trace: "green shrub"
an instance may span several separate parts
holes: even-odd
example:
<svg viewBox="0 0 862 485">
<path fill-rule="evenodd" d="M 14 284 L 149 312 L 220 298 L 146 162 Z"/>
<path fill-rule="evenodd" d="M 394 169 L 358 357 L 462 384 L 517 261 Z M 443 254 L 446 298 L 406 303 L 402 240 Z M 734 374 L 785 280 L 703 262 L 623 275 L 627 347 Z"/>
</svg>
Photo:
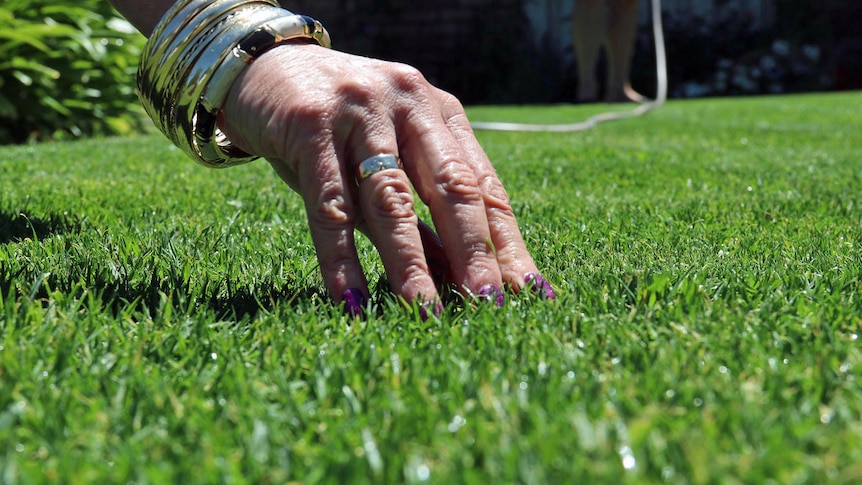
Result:
<svg viewBox="0 0 862 485">
<path fill-rule="evenodd" d="M 135 93 L 134 76 L 139 56 L 145 39 L 104 0 L 4 0 L 0 6 L 0 136 L 0 143 L 18 143 L 30 140 L 63 138 L 74 136 L 128 133 L 143 126 L 143 117 Z"/>
</svg>

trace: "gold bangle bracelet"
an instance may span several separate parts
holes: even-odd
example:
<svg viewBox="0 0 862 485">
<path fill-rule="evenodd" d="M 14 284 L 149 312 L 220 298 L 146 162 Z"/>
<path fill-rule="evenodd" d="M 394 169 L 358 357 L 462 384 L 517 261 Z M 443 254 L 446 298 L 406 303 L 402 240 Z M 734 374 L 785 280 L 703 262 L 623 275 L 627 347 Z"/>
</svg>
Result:
<svg viewBox="0 0 862 485">
<path fill-rule="evenodd" d="M 234 147 L 216 126 L 218 114 L 232 86 L 245 67 L 264 52 L 288 40 L 302 38 L 330 48 L 330 37 L 320 23 L 310 17 L 295 15 L 279 7 L 275 0 L 181 0 L 170 9 L 157 25 L 144 50 L 138 70 L 137 84 L 143 106 L 158 128 L 176 145 L 196 161 L 210 167 L 226 167 L 249 162 L 257 158 Z"/>
<path fill-rule="evenodd" d="M 194 45 L 202 43 L 201 35 L 235 9 L 243 6 L 243 0 L 217 0 L 210 2 L 203 2 L 199 1 L 189 2 L 189 8 L 179 10 L 174 17 L 167 17 L 172 21 L 158 24 L 150 39 L 153 46 L 147 45 L 148 49 L 144 50 L 140 66 L 147 66 L 147 71 L 142 73 L 153 86 L 162 86 L 168 76 L 176 75 L 175 67 L 182 62 L 189 62 L 186 58 L 194 53 L 190 52 Z M 197 13 L 190 7 L 198 6 Z"/>
<path fill-rule="evenodd" d="M 194 115 L 201 95 L 208 84 L 218 82 L 232 85 L 240 71 L 231 79 L 215 79 L 213 74 L 222 57 L 229 54 L 234 46 L 250 31 L 262 23 L 280 17 L 278 9 L 250 8 L 231 12 L 196 37 L 197 42 L 191 46 L 189 57 L 196 59 L 191 63 L 182 62 L 176 67 L 165 67 L 172 75 L 166 86 L 174 95 L 168 105 L 169 109 L 162 111 L 164 130 L 170 139 L 194 159 L 201 161 L 210 166 L 235 165 L 252 161 L 254 157 L 239 150 L 227 141 L 226 137 L 220 137 L 211 148 L 205 145 L 209 141 L 200 139 L 199 132 L 207 132 L 216 137 L 216 114 L 221 105 L 217 106 L 212 118 L 199 118 Z"/>
</svg>

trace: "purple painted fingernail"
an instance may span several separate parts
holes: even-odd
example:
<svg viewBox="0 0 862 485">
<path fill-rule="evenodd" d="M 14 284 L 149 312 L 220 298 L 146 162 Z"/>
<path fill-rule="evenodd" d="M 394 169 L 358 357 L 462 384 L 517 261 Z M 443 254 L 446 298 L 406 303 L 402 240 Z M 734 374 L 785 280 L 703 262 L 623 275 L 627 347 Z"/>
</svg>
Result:
<svg viewBox="0 0 862 485">
<path fill-rule="evenodd" d="M 344 312 L 352 317 L 362 317 L 364 313 L 364 307 L 366 302 L 366 298 L 362 292 L 362 291 L 356 288 L 352 288 L 345 291 L 342 296 L 342 300 L 344 304 Z"/>
<path fill-rule="evenodd" d="M 425 323 L 430 318 L 430 314 L 429 309 L 433 308 L 433 312 L 434 316 L 439 316 L 443 310 L 443 306 L 438 302 L 429 302 L 422 303 L 419 307 L 419 312 L 421 320 Z"/>
<path fill-rule="evenodd" d="M 555 299 L 557 295 L 548 281 L 541 275 L 537 273 L 528 273 L 524 278 L 528 288 L 533 292 L 548 299 Z"/>
<path fill-rule="evenodd" d="M 479 290 L 478 294 L 482 300 L 489 302 L 494 302 L 499 307 L 503 307 L 505 303 L 505 294 L 499 286 L 489 284 L 484 286 Z"/>
</svg>

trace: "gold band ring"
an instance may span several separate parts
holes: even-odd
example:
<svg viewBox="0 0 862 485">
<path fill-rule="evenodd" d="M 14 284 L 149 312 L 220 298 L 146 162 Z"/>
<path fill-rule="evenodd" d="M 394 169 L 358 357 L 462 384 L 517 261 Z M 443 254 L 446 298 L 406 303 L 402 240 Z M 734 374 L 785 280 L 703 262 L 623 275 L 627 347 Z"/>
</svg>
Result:
<svg viewBox="0 0 862 485">
<path fill-rule="evenodd" d="M 361 182 L 368 177 L 380 171 L 392 169 L 400 169 L 401 167 L 398 157 L 390 154 L 380 154 L 368 158 L 359 164 L 357 171 L 357 181 Z"/>
</svg>

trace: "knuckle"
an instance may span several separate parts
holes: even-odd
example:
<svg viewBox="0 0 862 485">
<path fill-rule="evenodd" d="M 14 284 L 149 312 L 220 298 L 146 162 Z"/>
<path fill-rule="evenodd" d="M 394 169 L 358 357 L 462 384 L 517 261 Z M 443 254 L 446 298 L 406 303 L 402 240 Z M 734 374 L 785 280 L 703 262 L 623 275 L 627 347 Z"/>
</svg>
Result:
<svg viewBox="0 0 862 485">
<path fill-rule="evenodd" d="M 382 174 L 380 180 L 373 190 L 370 201 L 370 208 L 377 217 L 387 218 L 402 219 L 414 218 L 414 201 L 412 193 L 410 189 L 404 181 L 397 177 L 389 176 L 386 179 Z"/>
<path fill-rule="evenodd" d="M 430 87 L 430 84 L 419 70 L 411 66 L 404 64 L 394 63 L 391 68 L 390 73 L 392 83 L 396 89 L 404 93 L 427 93 Z"/>
<path fill-rule="evenodd" d="M 450 117 L 459 117 L 461 116 L 466 117 L 466 113 L 462 103 L 455 95 L 443 90 L 435 88 L 436 97 L 438 98 L 445 112 L 450 113 Z"/>
<path fill-rule="evenodd" d="M 452 109 L 463 112 L 464 111 L 463 106 L 461 102 L 458 97 L 451 93 L 435 87 L 435 91 L 438 97 L 445 106 Z"/>
<path fill-rule="evenodd" d="M 462 250 L 467 260 L 472 261 L 476 261 L 486 257 L 491 253 L 490 248 L 486 240 L 479 239 L 478 237 L 472 237 L 466 238 L 467 240 L 462 248 Z"/>
<path fill-rule="evenodd" d="M 454 198 L 459 199 L 464 202 L 474 202 L 482 200 L 482 194 L 478 184 L 477 177 L 471 168 L 465 163 L 455 159 L 448 159 L 441 166 L 436 176 L 437 180 L 436 184 L 441 195 L 446 198 Z"/>
<path fill-rule="evenodd" d="M 446 125 L 458 131 L 472 133 L 473 131 L 465 110 L 459 99 L 455 96 L 443 90 L 437 89 L 436 92 L 441 105 L 441 109 Z"/>
<path fill-rule="evenodd" d="M 447 113 L 445 117 L 445 123 L 452 129 L 454 133 L 459 134 L 464 133 L 473 136 L 473 129 L 468 118 L 466 113 L 462 110 L 459 111 Z"/>
<path fill-rule="evenodd" d="M 404 276 L 404 281 L 408 284 L 419 285 L 425 282 L 429 277 L 429 272 L 428 267 L 423 258 L 419 257 L 416 257 L 406 265 L 403 272 Z"/>
<path fill-rule="evenodd" d="M 415 289 L 427 286 L 430 276 L 429 270 L 426 264 L 420 258 L 416 258 L 402 268 L 399 288 L 395 290 L 399 293 L 414 293 Z"/>
<path fill-rule="evenodd" d="M 350 81 L 346 81 L 337 88 L 336 93 L 340 99 L 348 105 L 365 107 L 374 105 L 377 101 L 379 97 L 379 90 L 373 83 L 366 79 L 362 78 L 352 78 Z"/>
<path fill-rule="evenodd" d="M 495 177 L 489 176 L 484 178 L 481 185 L 486 207 L 493 209 L 500 210 L 509 213 L 513 213 L 510 199 L 507 192 L 501 182 Z"/>
<path fill-rule="evenodd" d="M 317 198 L 310 204 L 307 210 L 310 221 L 324 227 L 328 228 L 341 227 L 347 225 L 353 225 L 355 222 L 355 215 L 349 203 L 340 189 L 333 184 L 325 184 Z"/>
<path fill-rule="evenodd" d="M 351 268 L 356 262 L 349 256 L 347 251 L 328 252 L 324 258 L 322 254 L 318 258 L 321 270 L 323 274 L 341 274 L 345 268 Z"/>
</svg>

